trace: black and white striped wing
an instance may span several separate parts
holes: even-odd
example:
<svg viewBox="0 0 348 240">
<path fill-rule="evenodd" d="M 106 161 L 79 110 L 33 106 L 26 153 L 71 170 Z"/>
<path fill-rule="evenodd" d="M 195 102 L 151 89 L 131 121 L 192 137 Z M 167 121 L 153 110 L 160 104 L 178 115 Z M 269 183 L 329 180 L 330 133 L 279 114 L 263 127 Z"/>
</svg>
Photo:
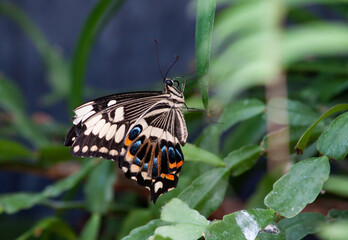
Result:
<svg viewBox="0 0 348 240">
<path fill-rule="evenodd" d="M 181 109 L 173 108 L 169 100 L 167 95 L 160 92 L 138 92 L 113 95 L 97 99 L 77 107 L 74 111 L 76 115 L 73 119 L 74 126 L 70 130 L 67 135 L 65 142 L 65 146 L 71 146 L 71 155 L 79 157 L 101 157 L 107 159 L 119 161 L 119 167 L 124 171 L 126 176 L 135 180 L 141 185 L 146 187 L 150 190 L 152 200 L 155 202 L 160 195 L 176 187 L 180 170 L 184 159 L 180 147 L 186 143 L 187 133 L 185 122 L 182 114 Z"/>
</svg>

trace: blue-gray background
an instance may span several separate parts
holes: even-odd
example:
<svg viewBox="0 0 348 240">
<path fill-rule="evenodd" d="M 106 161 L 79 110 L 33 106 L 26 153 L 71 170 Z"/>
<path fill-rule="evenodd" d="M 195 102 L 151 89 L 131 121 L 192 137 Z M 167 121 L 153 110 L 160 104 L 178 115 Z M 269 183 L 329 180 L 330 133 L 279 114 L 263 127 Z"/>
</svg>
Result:
<svg viewBox="0 0 348 240">
<path fill-rule="evenodd" d="M 158 39 L 161 64 L 164 71 L 172 63 L 174 55 L 179 55 L 180 59 L 172 71 L 171 76 L 183 75 L 192 72 L 194 61 L 194 40 L 195 24 L 194 13 L 190 12 L 191 1 L 183 0 L 128 0 L 98 37 L 93 47 L 87 69 L 86 84 L 99 90 L 104 90 L 107 94 L 133 90 L 151 90 L 152 84 L 161 80 L 156 61 L 156 52 L 152 39 Z M 22 92 L 27 103 L 27 109 L 30 114 L 40 111 L 48 113 L 56 120 L 66 125 L 70 125 L 67 103 L 62 101 L 48 107 L 40 104 L 40 98 L 50 91 L 45 74 L 44 65 L 35 47 L 24 32 L 11 20 L 0 15 L 0 72 L 17 84 Z M 95 0 L 15 0 L 9 1 L 22 9 L 33 21 L 43 33 L 49 42 L 61 50 L 66 59 L 70 59 L 83 23 L 91 9 L 98 2 Z M 0 193 L 7 193 L 21 191 L 40 191 L 51 181 L 41 177 L 0 170 Z M 0 217 L 1 227 L 0 232 L 6 229 L 6 225 L 15 222 L 20 226 L 20 218 L 29 218 L 33 221 L 41 216 L 50 213 L 47 208 L 35 207 L 31 210 L 25 211 L 11 217 Z M 100 97 L 96 93 L 90 97 Z"/>
</svg>

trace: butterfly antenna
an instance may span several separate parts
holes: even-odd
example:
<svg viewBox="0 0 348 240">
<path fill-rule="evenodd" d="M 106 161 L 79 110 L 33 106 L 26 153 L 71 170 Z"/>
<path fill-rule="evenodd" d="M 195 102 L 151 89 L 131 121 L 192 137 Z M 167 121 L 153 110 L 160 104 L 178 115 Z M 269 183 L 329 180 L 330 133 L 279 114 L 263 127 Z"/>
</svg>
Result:
<svg viewBox="0 0 348 240">
<path fill-rule="evenodd" d="M 179 57 L 180 56 L 175 55 L 174 57 L 176 58 L 172 64 L 166 72 L 164 76 L 164 80 L 166 78 L 169 72 L 176 63 L 178 61 Z"/>
<path fill-rule="evenodd" d="M 164 77 L 162 70 L 161 69 L 159 58 L 159 50 L 158 43 L 156 39 L 153 39 L 153 42 L 154 40 L 156 46 L 156 50 L 157 62 L 160 73 L 162 78 L 165 79 L 165 75 Z"/>
</svg>

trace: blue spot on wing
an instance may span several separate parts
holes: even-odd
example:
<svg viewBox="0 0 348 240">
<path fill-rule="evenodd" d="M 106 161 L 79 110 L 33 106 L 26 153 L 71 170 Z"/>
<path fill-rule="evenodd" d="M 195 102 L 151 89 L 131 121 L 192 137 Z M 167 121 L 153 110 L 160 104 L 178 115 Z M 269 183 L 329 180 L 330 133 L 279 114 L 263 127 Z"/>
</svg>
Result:
<svg viewBox="0 0 348 240">
<path fill-rule="evenodd" d="M 139 140 L 137 141 L 133 144 L 133 145 L 130 150 L 130 153 L 134 156 L 136 153 L 139 147 L 142 143 L 142 142 L 143 141 Z"/>
<path fill-rule="evenodd" d="M 130 132 L 128 137 L 130 141 L 131 139 L 131 141 L 133 140 L 139 135 L 142 130 L 141 125 L 137 125 L 139 126 L 135 126 Z"/>
</svg>

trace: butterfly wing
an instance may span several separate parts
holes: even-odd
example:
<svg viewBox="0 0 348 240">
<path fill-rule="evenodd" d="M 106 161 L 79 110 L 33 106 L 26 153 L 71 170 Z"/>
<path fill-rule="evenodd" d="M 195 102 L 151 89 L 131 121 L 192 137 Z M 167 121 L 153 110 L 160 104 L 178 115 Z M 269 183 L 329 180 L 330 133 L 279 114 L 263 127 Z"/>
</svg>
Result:
<svg viewBox="0 0 348 240">
<path fill-rule="evenodd" d="M 112 160 L 118 160 L 120 168 L 124 171 L 126 176 L 135 180 L 141 185 L 150 189 L 152 200 L 155 202 L 160 195 L 176 187 L 180 170 L 184 159 L 180 147 L 186 143 L 187 133 L 185 122 L 181 110 L 173 106 L 168 98 L 168 95 L 160 92 L 137 92 L 135 93 L 130 93 L 111 95 L 88 102 L 76 108 L 74 111 L 76 115 L 73 119 L 74 126 L 70 129 L 65 140 L 65 146 L 71 146 L 71 155 L 79 157 L 100 157 Z"/>
</svg>

